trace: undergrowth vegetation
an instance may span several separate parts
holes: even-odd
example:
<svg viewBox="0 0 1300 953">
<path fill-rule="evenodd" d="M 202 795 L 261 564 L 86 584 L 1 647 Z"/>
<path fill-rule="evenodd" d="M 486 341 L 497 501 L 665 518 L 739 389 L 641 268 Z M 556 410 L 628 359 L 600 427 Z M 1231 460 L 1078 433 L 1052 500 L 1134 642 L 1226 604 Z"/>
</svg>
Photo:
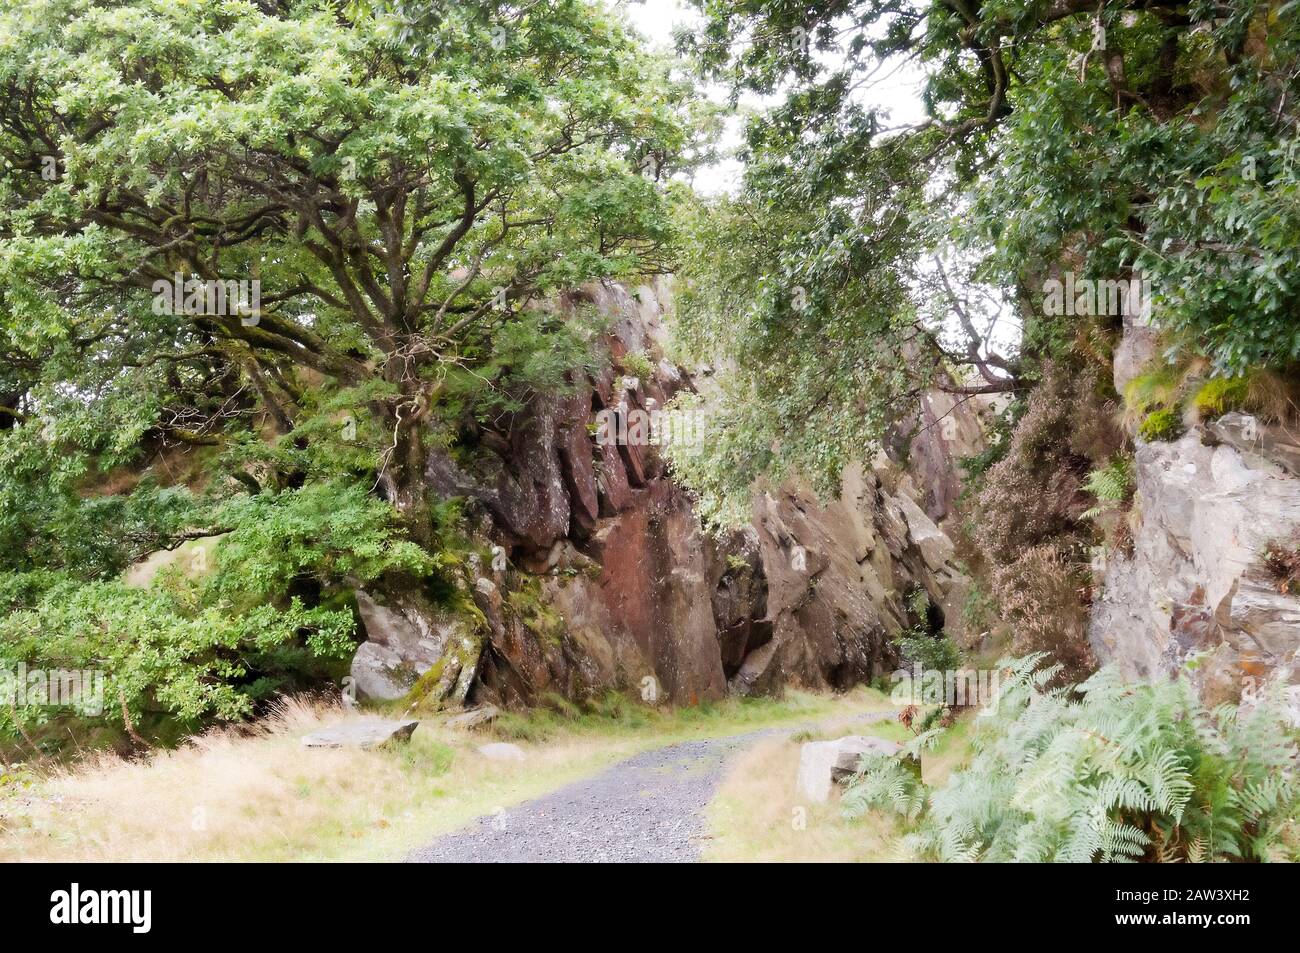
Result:
<svg viewBox="0 0 1300 953">
<path fill-rule="evenodd" d="M 1003 662 L 1003 684 L 996 708 L 977 720 L 970 766 L 954 771 L 943 786 L 930 789 L 899 759 L 869 756 L 844 797 L 845 810 L 856 815 L 875 807 L 897 814 L 910 825 L 898 844 L 906 856 L 943 861 L 1300 861 L 1300 752 L 1295 731 L 1287 727 L 1278 698 L 1265 698 L 1249 713 L 1229 705 L 1207 711 L 1185 678 L 1136 685 L 1124 683 L 1113 670 L 1104 669 L 1076 687 L 1052 687 L 1059 667 L 1042 665 L 1042 654 Z M 938 730 L 919 735 L 910 745 L 917 751 L 938 740 Z"/>
<path fill-rule="evenodd" d="M 1091 504 L 1088 483 L 1096 461 L 1115 457 L 1124 440 L 1114 421 L 1113 389 L 1095 364 L 1076 366 L 1050 364 L 1031 396 L 999 459 L 972 481 L 972 491 L 964 502 L 964 546 L 974 552 L 988 582 L 989 595 L 1012 634 L 1010 650 L 1017 654 L 1046 651 L 1061 665 L 1064 677 L 1076 679 L 1086 676 L 1096 665 L 1086 635 L 1090 573 L 1084 554 L 1092 543 L 1093 531 L 1084 518 Z"/>
</svg>

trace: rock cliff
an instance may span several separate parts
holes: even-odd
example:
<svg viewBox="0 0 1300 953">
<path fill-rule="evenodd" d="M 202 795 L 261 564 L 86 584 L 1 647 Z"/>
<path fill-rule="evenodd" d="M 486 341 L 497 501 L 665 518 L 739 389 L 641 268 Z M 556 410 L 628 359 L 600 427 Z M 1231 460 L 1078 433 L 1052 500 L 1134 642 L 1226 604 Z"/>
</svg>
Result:
<svg viewBox="0 0 1300 953">
<path fill-rule="evenodd" d="M 477 612 L 448 613 L 417 592 L 362 593 L 357 606 L 367 637 L 352 666 L 359 692 L 379 698 L 426 697 L 453 703 L 532 704 L 549 693 L 579 699 L 612 689 L 635 690 L 648 700 L 690 704 L 736 692 L 771 692 L 787 684 L 843 688 L 893 670 L 897 660 L 889 637 L 905 626 L 951 620 L 964 580 L 952 562 L 952 545 L 938 525 L 958 490 L 952 456 L 977 449 L 982 429 L 971 408 L 934 398 L 921 408 L 908 448 L 911 468 L 885 458 L 846 471 L 839 499 L 822 506 L 808 489 L 792 484 L 755 495 L 752 525 L 720 540 L 703 532 L 686 492 L 672 480 L 657 447 L 623 440 L 611 446 L 592 437 L 597 413 L 659 409 L 692 382 L 688 373 L 664 360 L 660 348 L 668 287 L 596 285 L 554 304 L 558 308 L 594 307 L 611 321 L 608 369 L 560 400 L 539 398 L 506 427 L 507 435 L 469 460 L 438 450 L 427 461 L 430 483 L 441 496 L 462 498 L 496 557 L 482 556 L 464 586 Z M 924 588 L 932 607 L 926 619 L 909 618 L 908 595 Z"/>
<path fill-rule="evenodd" d="M 1300 535 L 1300 480 L 1269 450 L 1289 443 L 1265 428 L 1248 427 L 1240 414 L 1228 414 L 1204 428 L 1193 428 L 1175 442 L 1139 443 L 1135 457 L 1136 497 L 1129 519 L 1133 532 L 1132 552 L 1111 554 L 1104 568 L 1104 585 L 1092 611 L 1089 637 L 1100 660 L 1117 664 L 1128 677 L 1148 679 L 1168 675 L 1197 655 L 1192 676 L 1207 704 L 1234 703 L 1250 697 L 1272 681 L 1288 691 L 1300 723 L 1300 625 L 1300 599 L 1286 590 L 1267 562 L 1270 546 L 1294 550 Z"/>
</svg>

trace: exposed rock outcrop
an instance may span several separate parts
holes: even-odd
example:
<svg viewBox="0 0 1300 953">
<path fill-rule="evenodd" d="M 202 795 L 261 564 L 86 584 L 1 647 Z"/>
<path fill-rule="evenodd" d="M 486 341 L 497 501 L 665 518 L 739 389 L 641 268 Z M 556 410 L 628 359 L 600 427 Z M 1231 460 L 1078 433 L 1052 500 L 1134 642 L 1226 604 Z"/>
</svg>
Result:
<svg viewBox="0 0 1300 953">
<path fill-rule="evenodd" d="M 719 540 L 703 532 L 686 493 L 670 479 L 655 445 L 599 443 L 591 434 L 598 411 L 661 408 L 692 381 L 663 357 L 658 345 L 666 288 L 598 285 L 554 304 L 560 309 L 592 304 L 611 320 L 609 368 L 560 399 L 537 399 L 471 454 L 434 451 L 426 463 L 429 482 L 442 497 L 462 497 L 507 561 L 482 559 L 465 590 L 478 612 L 475 644 L 463 630 L 403 593 L 365 599 L 360 608 L 368 639 L 358 653 L 353 673 L 363 694 L 393 697 L 438 680 L 440 700 L 511 706 L 532 704 L 550 693 L 577 700 L 611 689 L 637 690 L 645 700 L 688 704 L 721 697 L 728 691 L 767 692 L 788 684 L 842 688 L 891 670 L 897 662 L 889 636 L 907 625 L 952 619 L 963 579 L 951 563 L 952 545 L 936 524 L 955 496 L 955 475 L 938 462 L 969 450 L 981 431 L 973 408 L 939 400 L 921 412 L 931 422 L 910 434 L 911 471 L 887 460 L 846 471 L 839 500 L 822 507 L 811 492 L 792 484 L 756 496 L 752 527 Z M 924 588 L 934 608 L 927 619 L 909 619 L 907 595 Z M 435 671 L 453 645 L 463 650 L 447 672 Z"/>
<path fill-rule="evenodd" d="M 1100 660 L 1114 662 L 1129 678 L 1154 678 L 1177 670 L 1194 652 L 1203 655 L 1192 675 L 1207 703 L 1235 702 L 1272 678 L 1291 686 L 1300 683 L 1300 598 L 1282 591 L 1265 562 L 1265 548 L 1274 543 L 1294 549 L 1300 540 L 1300 480 L 1264 456 L 1227 444 L 1209 445 L 1195 429 L 1174 443 L 1140 443 L 1136 452 L 1136 500 L 1130 519 L 1134 531 L 1132 554 L 1110 554 L 1104 573 L 1104 588 L 1093 608 L 1089 636 Z M 1215 433 L 1240 435 L 1239 422 L 1225 416 Z"/>
<path fill-rule="evenodd" d="M 459 616 L 437 608 L 416 593 L 406 592 L 386 596 L 388 605 L 381 605 L 367 592 L 359 590 L 356 594 L 359 615 L 367 636 L 354 657 L 350 671 L 357 691 L 361 696 L 382 700 L 396 700 L 409 694 L 420 679 L 436 668 L 435 678 L 452 687 L 442 693 L 458 703 L 463 701 L 474 679 L 479 639 L 468 622 Z"/>
<path fill-rule="evenodd" d="M 914 621 L 958 621 L 955 603 L 965 581 L 952 565 L 953 545 L 911 498 L 889 488 L 888 469 L 877 471 L 854 465 L 845 472 L 840 498 L 828 506 L 819 506 L 811 493 L 790 487 L 757 497 L 753 520 L 768 597 L 760 628 L 767 640 L 750 648 L 730 684 L 741 693 L 768 690 L 790 681 L 809 686 L 844 688 L 892 670 L 897 660 L 889 637 Z M 923 588 L 940 615 L 936 620 L 909 620 L 906 598 L 917 587 Z"/>
</svg>

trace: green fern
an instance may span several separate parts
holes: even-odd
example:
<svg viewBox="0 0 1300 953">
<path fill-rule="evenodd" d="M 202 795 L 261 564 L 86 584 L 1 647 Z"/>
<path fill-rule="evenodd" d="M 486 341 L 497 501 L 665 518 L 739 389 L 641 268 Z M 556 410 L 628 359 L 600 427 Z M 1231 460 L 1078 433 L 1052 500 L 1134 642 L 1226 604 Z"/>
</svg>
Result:
<svg viewBox="0 0 1300 953">
<path fill-rule="evenodd" d="M 1103 862 L 1153 861 L 1300 860 L 1300 784 L 1295 771 L 1300 758 L 1296 732 L 1286 726 L 1280 696 L 1269 696 L 1247 715 L 1230 706 L 1206 711 L 1185 679 L 1132 685 L 1107 668 L 1075 688 L 1049 688 L 1054 668 L 1041 667 L 1042 655 L 999 662 L 1003 677 L 997 709 L 975 733 L 971 766 L 953 773 L 945 787 L 930 791 L 892 759 L 873 759 L 851 783 L 843 804 L 850 814 L 881 807 L 902 815 L 910 824 L 901 846 L 911 856 L 942 861 Z"/>
<path fill-rule="evenodd" d="M 1083 514 L 1083 518 L 1090 519 L 1109 511 L 1127 500 L 1131 495 L 1134 484 L 1134 476 L 1131 458 L 1123 455 L 1116 455 L 1107 466 L 1092 470 L 1085 479 L 1084 488 L 1099 500 L 1098 506 L 1089 509 Z"/>
</svg>

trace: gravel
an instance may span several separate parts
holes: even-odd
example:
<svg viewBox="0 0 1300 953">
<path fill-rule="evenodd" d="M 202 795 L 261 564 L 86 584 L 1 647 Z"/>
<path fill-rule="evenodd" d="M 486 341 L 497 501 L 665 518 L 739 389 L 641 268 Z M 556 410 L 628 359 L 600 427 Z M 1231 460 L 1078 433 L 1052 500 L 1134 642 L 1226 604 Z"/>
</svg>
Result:
<svg viewBox="0 0 1300 953">
<path fill-rule="evenodd" d="M 791 729 L 769 729 L 728 737 L 680 743 L 636 755 L 592 777 L 568 785 L 548 795 L 484 816 L 460 831 L 439 838 L 408 855 L 408 862 L 687 862 L 698 861 L 704 822 L 702 812 L 713 796 L 731 756 L 762 736 L 786 732 Z M 892 717 L 892 713 L 867 716 L 867 720 Z"/>
</svg>

